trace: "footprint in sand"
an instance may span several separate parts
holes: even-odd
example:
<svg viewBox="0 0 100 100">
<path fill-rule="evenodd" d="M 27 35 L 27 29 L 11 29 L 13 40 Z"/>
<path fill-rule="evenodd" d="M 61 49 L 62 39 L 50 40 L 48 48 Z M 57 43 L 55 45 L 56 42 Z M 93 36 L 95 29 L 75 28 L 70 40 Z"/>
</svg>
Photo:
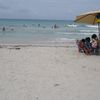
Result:
<svg viewBox="0 0 100 100">
<path fill-rule="evenodd" d="M 54 87 L 60 86 L 60 84 L 56 84 L 58 83 L 54 84 Z"/>
</svg>

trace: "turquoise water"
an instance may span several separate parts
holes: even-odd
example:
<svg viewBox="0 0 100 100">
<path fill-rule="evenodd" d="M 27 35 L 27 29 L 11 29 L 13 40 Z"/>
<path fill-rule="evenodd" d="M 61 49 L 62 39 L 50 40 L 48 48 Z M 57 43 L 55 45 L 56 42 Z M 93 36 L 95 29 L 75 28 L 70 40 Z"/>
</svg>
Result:
<svg viewBox="0 0 100 100">
<path fill-rule="evenodd" d="M 87 36 L 90 36 L 95 33 L 96 34 L 98 34 L 98 31 L 97 26 L 87 25 L 81 24 L 77 24 L 70 20 L 33 20 L 11 19 L 0 19 L 0 43 L 3 44 L 34 44 L 51 43 L 61 43 L 69 41 L 75 41 L 77 39 L 83 38 Z M 56 23 L 57 28 L 54 28 L 54 26 Z M 5 30 L 3 32 L 3 28 L 4 26 Z"/>
</svg>

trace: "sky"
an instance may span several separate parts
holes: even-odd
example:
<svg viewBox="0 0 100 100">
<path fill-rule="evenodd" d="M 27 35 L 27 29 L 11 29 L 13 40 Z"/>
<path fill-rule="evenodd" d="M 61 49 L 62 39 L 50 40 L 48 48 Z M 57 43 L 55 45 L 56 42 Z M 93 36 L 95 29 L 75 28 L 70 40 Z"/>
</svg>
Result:
<svg viewBox="0 0 100 100">
<path fill-rule="evenodd" d="M 100 8 L 100 0 L 0 0 L 0 18 L 17 19 L 48 19 L 65 20 L 73 20 L 75 17 L 76 16 L 82 13 L 83 13 L 93 10 L 99 10 Z"/>
</svg>

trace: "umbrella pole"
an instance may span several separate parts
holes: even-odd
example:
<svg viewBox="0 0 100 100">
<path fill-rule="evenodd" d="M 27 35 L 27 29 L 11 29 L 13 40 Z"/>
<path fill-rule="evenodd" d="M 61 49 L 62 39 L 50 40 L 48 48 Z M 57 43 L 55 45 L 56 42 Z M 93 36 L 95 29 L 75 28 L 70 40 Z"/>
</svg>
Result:
<svg viewBox="0 0 100 100">
<path fill-rule="evenodd" d="M 98 23 L 98 27 L 99 37 L 100 40 L 100 23 Z"/>
<path fill-rule="evenodd" d="M 99 46 L 98 53 L 100 56 L 100 23 L 98 23 L 98 27 L 99 35 L 99 45 L 98 43 Z"/>
</svg>

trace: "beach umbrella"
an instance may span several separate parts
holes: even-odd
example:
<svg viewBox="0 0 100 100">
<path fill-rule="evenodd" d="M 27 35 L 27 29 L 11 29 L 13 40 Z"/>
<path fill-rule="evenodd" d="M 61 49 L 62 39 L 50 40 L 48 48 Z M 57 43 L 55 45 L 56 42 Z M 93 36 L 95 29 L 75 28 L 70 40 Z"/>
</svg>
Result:
<svg viewBox="0 0 100 100">
<path fill-rule="evenodd" d="M 76 16 L 76 18 L 74 22 L 81 23 L 85 23 L 93 25 L 99 24 L 98 25 L 99 36 L 98 36 L 100 40 L 100 10 L 97 11 L 93 11 L 81 14 L 82 15 Z"/>
</svg>

